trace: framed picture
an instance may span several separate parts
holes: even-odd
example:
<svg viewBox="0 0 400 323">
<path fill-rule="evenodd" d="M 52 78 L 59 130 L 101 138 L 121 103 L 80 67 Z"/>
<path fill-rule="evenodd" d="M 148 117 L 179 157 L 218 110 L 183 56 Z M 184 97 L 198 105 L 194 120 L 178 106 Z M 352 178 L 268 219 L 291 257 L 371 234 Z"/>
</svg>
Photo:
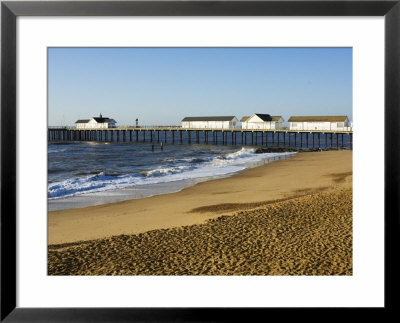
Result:
<svg viewBox="0 0 400 323">
<path fill-rule="evenodd" d="M 399 47 L 400 1 L 261 1 L 65 1 L 3 1 L 1 7 L 2 96 L 1 101 L 1 320 L 7 322 L 28 321 L 77 322 L 94 321 L 237 321 L 242 314 L 253 319 L 271 308 L 376 308 L 395 311 L 394 293 L 398 284 L 395 261 L 399 243 L 398 193 Z M 204 251 L 214 247 L 218 260 L 197 261 L 200 245 Z M 285 158 L 267 175 L 251 167 Z M 302 179 L 289 172 L 292 155 Z M 265 227 L 266 219 L 277 212 L 286 222 L 273 220 Z M 281 250 L 270 244 L 272 236 L 288 247 Z M 269 190 L 251 177 L 271 181 Z M 259 256 L 276 258 L 260 267 Z M 127 163 L 136 167 L 135 174 L 126 173 Z M 303 225 L 306 217 L 313 218 L 306 229 Z M 190 203 L 179 202 L 185 193 Z M 176 261 L 167 264 L 170 252 Z M 181 217 L 177 215 L 182 207 L 187 209 Z M 219 180 L 240 171 L 238 176 Z M 126 228 L 135 221 L 134 231 Z M 136 85 L 138 95 L 131 96 Z M 219 188 L 209 193 L 212 185 Z M 47 181 L 44 193 L 40 188 Z"/>
</svg>

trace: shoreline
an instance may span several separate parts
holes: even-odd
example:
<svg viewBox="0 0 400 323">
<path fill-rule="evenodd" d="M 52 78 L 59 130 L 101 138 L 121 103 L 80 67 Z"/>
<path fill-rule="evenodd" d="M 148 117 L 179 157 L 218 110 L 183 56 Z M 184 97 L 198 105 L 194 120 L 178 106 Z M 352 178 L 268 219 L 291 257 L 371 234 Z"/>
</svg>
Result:
<svg viewBox="0 0 400 323">
<path fill-rule="evenodd" d="M 334 150 L 317 152 L 300 152 L 292 157 L 245 170 L 230 177 L 203 182 L 186 188 L 178 192 L 96 206 L 58 211 L 48 212 L 48 244 L 52 245 L 107 238 L 124 234 L 130 235 L 143 233 L 153 230 L 167 229 L 205 223 L 211 219 L 243 210 L 249 210 L 269 204 L 309 195 L 320 192 L 329 192 L 352 188 L 352 150 Z"/>
<path fill-rule="evenodd" d="M 48 212 L 69 210 L 70 209 L 78 209 L 93 206 L 97 206 L 115 203 L 129 200 L 138 199 L 179 192 L 186 188 L 193 186 L 199 183 L 204 182 L 231 177 L 245 170 L 257 167 L 291 157 L 296 153 L 294 151 L 290 152 L 276 151 L 269 152 L 268 156 L 259 153 L 266 153 L 259 148 L 258 151 L 259 156 L 266 156 L 259 160 L 246 162 L 240 165 L 234 165 L 241 169 L 225 173 L 199 177 L 192 177 L 171 181 L 148 184 L 141 184 L 110 190 L 94 192 L 90 192 L 87 194 L 80 194 L 66 197 L 48 198 Z"/>
</svg>

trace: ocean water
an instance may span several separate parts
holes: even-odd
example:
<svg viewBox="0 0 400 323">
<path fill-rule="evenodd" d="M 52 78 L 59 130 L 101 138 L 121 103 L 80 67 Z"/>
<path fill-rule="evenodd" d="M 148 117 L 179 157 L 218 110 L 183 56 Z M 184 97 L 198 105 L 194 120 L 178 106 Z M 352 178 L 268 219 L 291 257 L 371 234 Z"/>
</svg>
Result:
<svg viewBox="0 0 400 323">
<path fill-rule="evenodd" d="M 174 192 L 203 181 L 229 176 L 248 168 L 257 166 L 277 160 L 290 157 L 294 153 L 274 153 L 256 154 L 254 148 L 235 146 L 230 146 L 195 144 L 163 144 L 163 150 L 157 142 L 153 144 L 145 142 L 56 142 L 48 144 L 48 206 L 49 211 L 89 206 Z"/>
</svg>

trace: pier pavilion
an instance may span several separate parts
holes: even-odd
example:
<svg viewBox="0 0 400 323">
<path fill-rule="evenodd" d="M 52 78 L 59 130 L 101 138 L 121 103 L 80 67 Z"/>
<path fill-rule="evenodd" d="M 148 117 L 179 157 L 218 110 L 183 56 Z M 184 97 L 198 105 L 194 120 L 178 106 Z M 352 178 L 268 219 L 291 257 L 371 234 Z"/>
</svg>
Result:
<svg viewBox="0 0 400 323">
<path fill-rule="evenodd" d="M 310 130 L 333 131 L 346 131 L 351 130 L 349 127 L 349 120 L 347 116 L 291 116 L 288 121 L 290 126 L 290 130 Z"/>
</svg>

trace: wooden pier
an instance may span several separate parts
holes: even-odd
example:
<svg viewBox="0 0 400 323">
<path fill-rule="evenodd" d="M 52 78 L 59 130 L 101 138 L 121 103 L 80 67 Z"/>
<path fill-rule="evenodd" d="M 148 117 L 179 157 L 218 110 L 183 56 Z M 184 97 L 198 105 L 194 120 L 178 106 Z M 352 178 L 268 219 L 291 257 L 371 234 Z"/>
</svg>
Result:
<svg viewBox="0 0 400 323">
<path fill-rule="evenodd" d="M 309 148 L 334 149 L 352 149 L 353 144 L 352 131 L 289 130 L 239 129 L 192 129 L 177 127 L 136 127 L 97 129 L 82 129 L 63 127 L 48 127 L 48 142 L 83 141 L 108 142 L 162 142 L 166 144 L 213 144 L 267 147 L 298 148 L 298 149 Z"/>
</svg>

